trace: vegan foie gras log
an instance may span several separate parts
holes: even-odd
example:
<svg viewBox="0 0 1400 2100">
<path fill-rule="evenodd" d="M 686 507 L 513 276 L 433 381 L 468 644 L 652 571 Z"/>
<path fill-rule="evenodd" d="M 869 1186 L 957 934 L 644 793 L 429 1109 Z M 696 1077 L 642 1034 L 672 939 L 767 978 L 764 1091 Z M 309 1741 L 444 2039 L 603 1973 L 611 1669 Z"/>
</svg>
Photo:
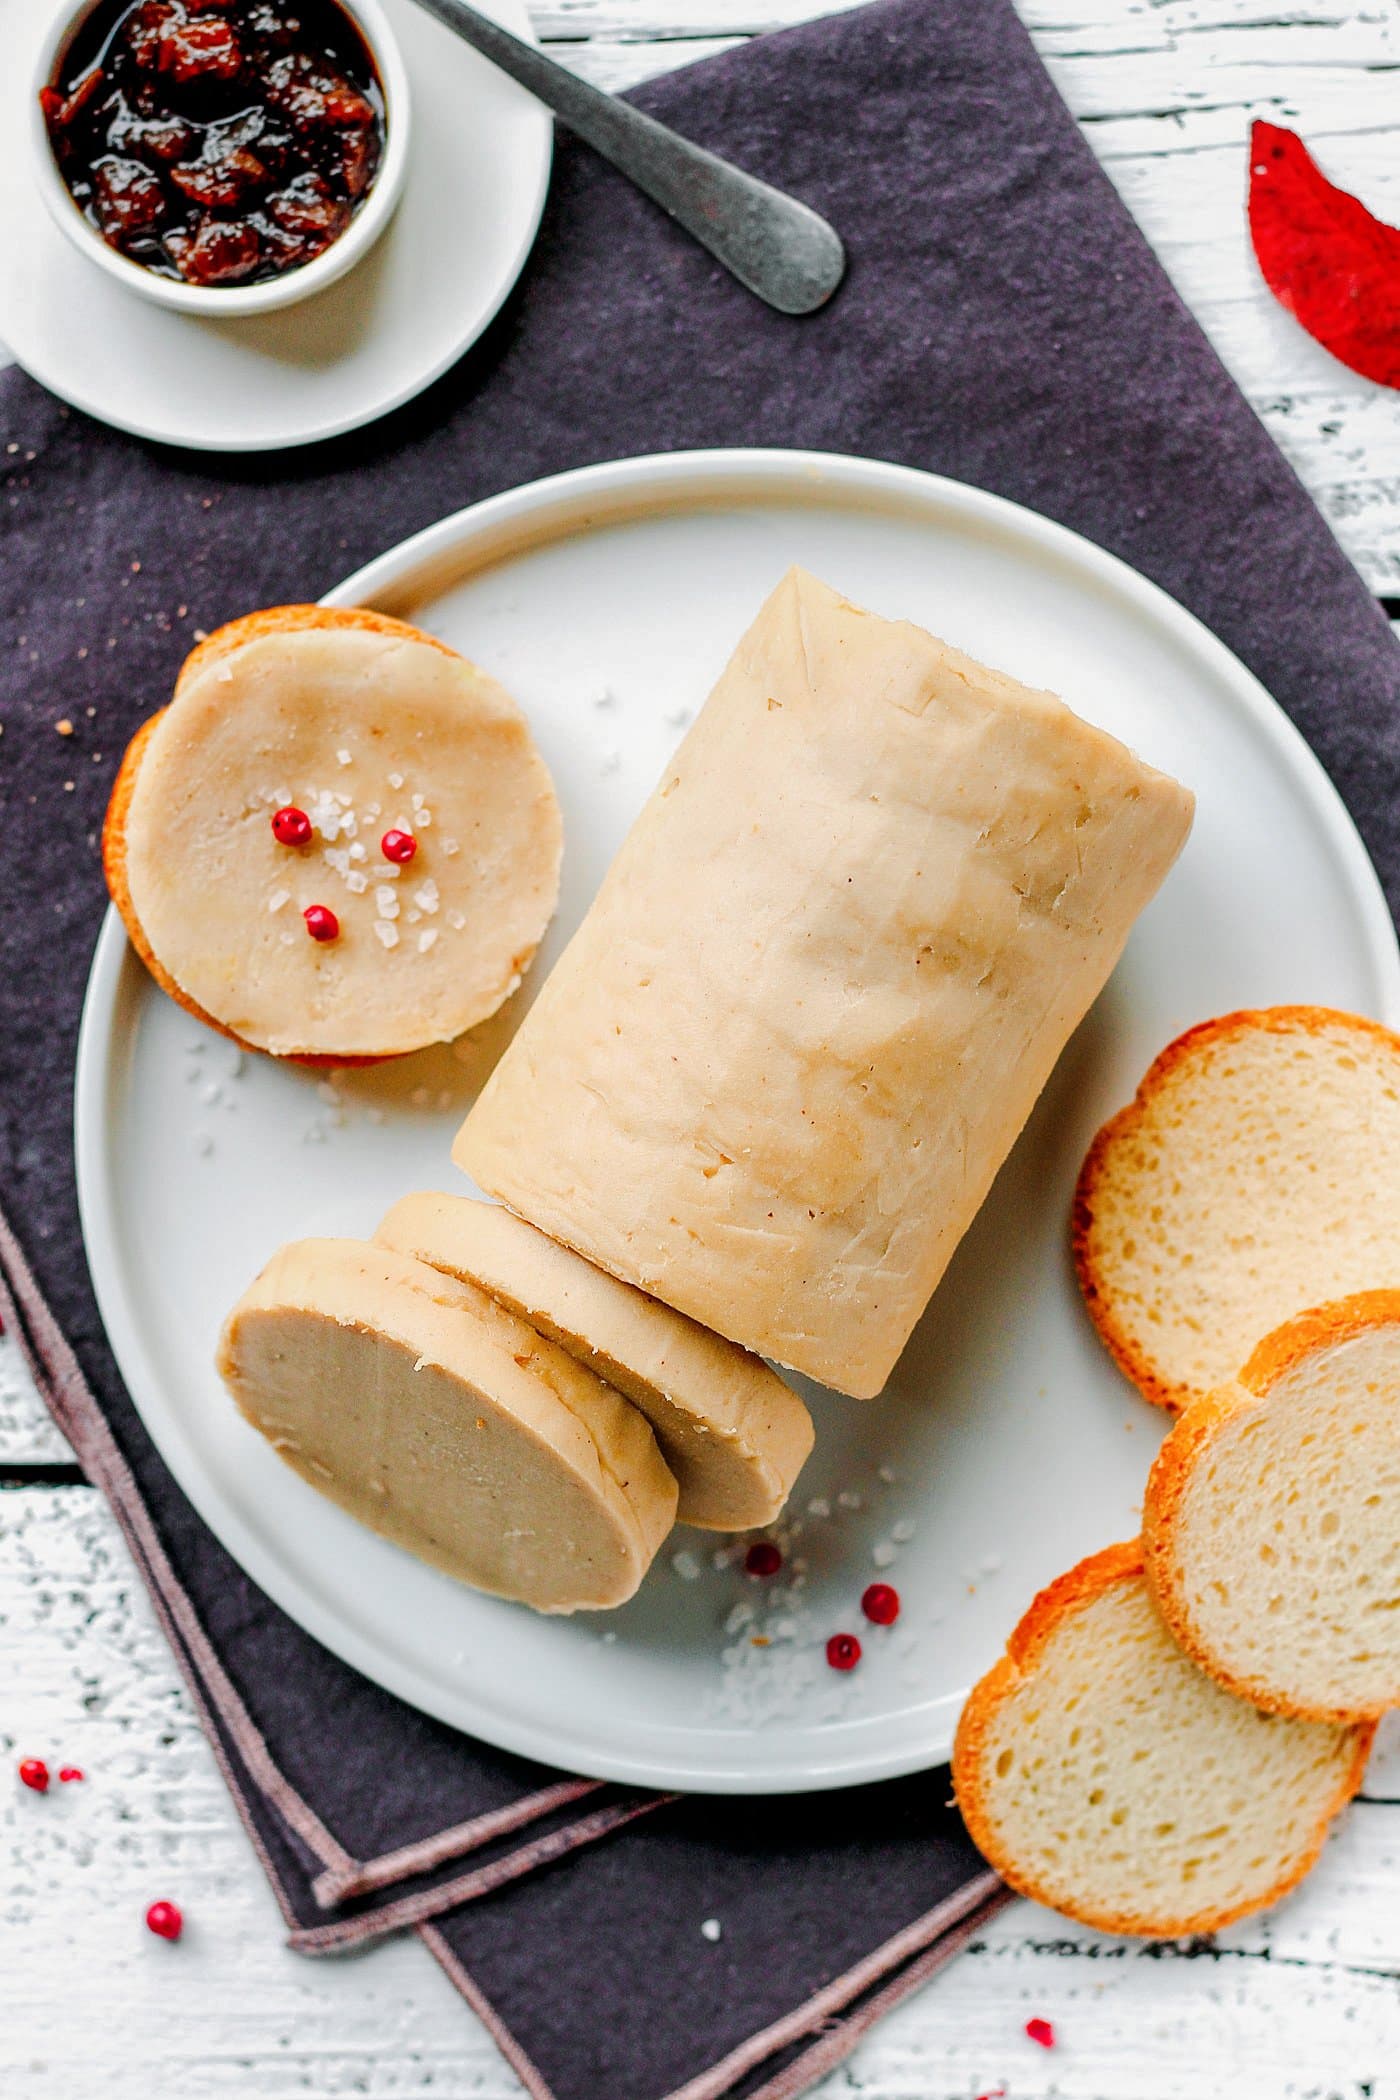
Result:
<svg viewBox="0 0 1400 2100">
<path fill-rule="evenodd" d="M 1191 826 L 1193 796 L 1053 697 L 986 668 L 912 624 L 877 618 L 795 568 L 768 598 L 620 850 L 595 901 L 460 1131 L 453 1156 L 481 1185 L 546 1233 L 736 1342 L 858 1398 L 878 1394 L 1070 1035 L 1110 974 L 1136 918 L 1174 863 Z"/>
</svg>

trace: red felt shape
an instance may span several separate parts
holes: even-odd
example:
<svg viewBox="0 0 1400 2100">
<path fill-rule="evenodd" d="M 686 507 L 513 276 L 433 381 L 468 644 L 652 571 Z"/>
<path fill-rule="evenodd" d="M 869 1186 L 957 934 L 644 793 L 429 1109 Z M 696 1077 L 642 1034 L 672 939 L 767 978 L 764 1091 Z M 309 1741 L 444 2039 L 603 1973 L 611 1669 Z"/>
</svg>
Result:
<svg viewBox="0 0 1400 2100">
<path fill-rule="evenodd" d="M 1327 181 L 1297 134 L 1260 120 L 1252 129 L 1248 219 L 1254 251 L 1265 279 L 1277 299 L 1319 343 L 1349 368 L 1380 384 L 1400 389 L 1400 230 L 1378 221 L 1358 199 Z"/>
</svg>

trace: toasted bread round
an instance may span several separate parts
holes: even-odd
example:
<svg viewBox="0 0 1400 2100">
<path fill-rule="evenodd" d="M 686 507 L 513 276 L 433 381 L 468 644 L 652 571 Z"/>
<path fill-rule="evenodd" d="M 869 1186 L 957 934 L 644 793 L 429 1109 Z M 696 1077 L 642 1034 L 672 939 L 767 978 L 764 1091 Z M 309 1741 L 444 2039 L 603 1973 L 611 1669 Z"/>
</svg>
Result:
<svg viewBox="0 0 1400 2100">
<path fill-rule="evenodd" d="M 1187 1409 L 1168 1435 L 1151 1472 L 1144 1507 L 1146 1569 L 1163 1616 L 1180 1643 L 1218 1682 L 1271 1711 L 1333 1722 L 1375 1716 L 1400 1702 L 1400 1290 L 1365 1293 L 1307 1313 L 1266 1338 L 1234 1381 Z"/>
<path fill-rule="evenodd" d="M 1233 1013 L 1189 1030 L 1160 1053 L 1131 1102 L 1098 1133 L 1081 1171 L 1073 1213 L 1074 1258 L 1086 1305 L 1109 1351 L 1145 1396 L 1175 1412 L 1234 1376 L 1260 1338 L 1308 1307 L 1400 1281 L 1400 1037 L 1368 1019 L 1320 1008 L 1295 1006 Z"/>
<path fill-rule="evenodd" d="M 383 1219 L 375 1239 L 485 1290 L 624 1394 L 648 1420 L 679 1487 L 679 1519 L 694 1525 L 731 1532 L 764 1525 L 777 1516 L 813 1443 L 813 1424 L 805 1404 L 757 1357 L 614 1277 L 498 1205 L 426 1191 L 403 1198 Z"/>
<path fill-rule="evenodd" d="M 1138 1542 L 1111 1547 L 1083 1562 L 1040 1593 L 1012 1635 L 1005 1655 L 974 1688 L 959 1723 L 952 1762 L 956 1799 L 975 1843 L 1011 1887 L 1097 1929 L 1159 1938 L 1213 1931 L 1278 1899 L 1301 1880 L 1320 1850 L 1330 1822 L 1360 1784 L 1373 1726 L 1341 1727 L 1269 1714 L 1223 1690 L 1178 1648 L 1155 1606 Z"/>
<path fill-rule="evenodd" d="M 390 617 L 362 610 L 291 605 L 233 621 L 197 647 L 182 668 L 171 703 L 136 734 L 117 774 L 103 831 L 103 862 L 109 890 L 136 949 L 164 990 L 193 1015 L 247 1047 L 314 1062 L 363 1063 L 452 1038 L 495 1012 L 528 967 L 556 902 L 562 826 L 553 787 L 519 710 L 501 688 L 440 641 Z M 307 846 L 279 845 L 270 818 L 283 802 L 305 810 L 316 828 Z M 313 941 L 301 915 L 313 903 L 329 907 L 339 924 L 335 939 Z M 418 848 L 407 864 L 384 859 L 379 840 L 390 829 L 412 832 Z"/>
<path fill-rule="evenodd" d="M 674 1520 L 677 1490 L 643 1418 L 615 1391 L 484 1293 L 382 1246 L 327 1239 L 298 1241 L 278 1251 L 230 1314 L 219 1342 L 218 1367 L 241 1411 L 297 1473 L 368 1527 L 466 1584 L 551 1614 L 612 1607 L 632 1596 Z"/>
</svg>

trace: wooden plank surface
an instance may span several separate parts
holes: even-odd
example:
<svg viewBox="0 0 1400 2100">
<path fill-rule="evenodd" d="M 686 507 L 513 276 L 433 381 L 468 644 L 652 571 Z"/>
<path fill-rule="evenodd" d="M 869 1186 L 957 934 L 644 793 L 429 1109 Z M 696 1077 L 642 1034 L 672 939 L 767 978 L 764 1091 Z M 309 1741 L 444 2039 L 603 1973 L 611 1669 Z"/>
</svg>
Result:
<svg viewBox="0 0 1400 2100">
<path fill-rule="evenodd" d="M 0 2093 L 7 2100 L 276 2100 L 357 2093 L 379 2100 L 514 2100 L 520 2089 L 479 2026 L 412 1942 L 344 1961 L 311 1963 L 284 1950 L 278 1919 L 105 1509 L 87 1488 L 43 1483 L 66 1457 L 8 1338 L 0 1341 L 0 1462 L 30 1483 L 0 1492 L 0 1766 L 30 1752 L 82 1765 L 89 1779 L 38 1799 L 0 1770 Z M 1149 1950 L 1079 1932 L 1030 1905 L 1016 1906 L 943 1977 L 883 2025 L 823 2088 L 823 2100 L 951 2100 L 1004 2087 L 1013 2100 L 1364 2100 L 1400 2100 L 1400 1727 L 1388 1731 L 1359 1803 L 1304 1889 L 1276 1912 L 1200 1949 Z M 1335 178 L 1400 223 L 1400 11 L 1384 0 L 1025 0 L 1025 17 L 1068 102 L 1223 358 L 1320 503 L 1373 591 L 1400 599 L 1400 397 L 1364 386 L 1327 358 L 1262 294 L 1244 238 L 1240 201 L 1248 120 L 1270 115 L 1303 131 Z M 543 37 L 578 71 L 616 87 L 817 12 L 804 0 L 557 0 L 534 11 Z M 192 1923 L 179 1947 L 157 1943 L 140 1926 L 144 1905 L 161 1894 L 181 1901 Z M 1047 2053 L 1023 2034 L 1034 2014 L 1054 2022 L 1058 2045 Z"/>
</svg>

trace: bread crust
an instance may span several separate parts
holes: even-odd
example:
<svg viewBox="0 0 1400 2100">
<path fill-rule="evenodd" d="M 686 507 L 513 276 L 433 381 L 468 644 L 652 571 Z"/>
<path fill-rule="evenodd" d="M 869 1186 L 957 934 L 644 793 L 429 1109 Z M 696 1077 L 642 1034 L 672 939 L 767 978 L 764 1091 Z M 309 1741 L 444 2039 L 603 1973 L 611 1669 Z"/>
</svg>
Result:
<svg viewBox="0 0 1400 2100">
<path fill-rule="evenodd" d="M 1175 1415 L 1206 1396 L 1199 1388 L 1166 1378 L 1118 1318 L 1111 1286 L 1100 1276 L 1094 1243 L 1095 1205 L 1115 1149 L 1140 1123 L 1154 1095 L 1192 1054 L 1209 1045 L 1252 1033 L 1313 1033 L 1341 1027 L 1369 1037 L 1400 1056 L 1400 1036 L 1369 1018 L 1317 1006 L 1291 1005 L 1262 1009 L 1243 1009 L 1196 1024 L 1169 1043 L 1148 1068 L 1131 1102 L 1109 1119 L 1095 1136 L 1080 1171 L 1072 1204 L 1071 1243 L 1075 1272 L 1088 1314 L 1110 1356 L 1145 1398 Z"/>
<path fill-rule="evenodd" d="M 1310 1704 L 1283 1693 L 1261 1679 L 1230 1668 L 1203 1644 L 1185 1593 L 1182 1567 L 1176 1550 L 1184 1502 L 1197 1466 L 1205 1461 L 1222 1427 L 1242 1413 L 1267 1403 L 1274 1386 L 1288 1372 L 1317 1352 L 1387 1325 L 1400 1325 L 1400 1289 L 1382 1289 L 1356 1294 L 1307 1311 L 1284 1323 L 1258 1344 L 1235 1381 L 1197 1400 L 1180 1416 L 1163 1443 L 1150 1472 L 1143 1505 L 1143 1541 L 1146 1574 L 1159 1610 L 1178 1644 L 1217 1684 L 1266 1711 L 1291 1718 L 1341 1724 L 1376 1722 L 1389 1704 L 1383 1700 L 1358 1707 L 1335 1707 Z"/>
<path fill-rule="evenodd" d="M 134 949 L 157 984 L 182 1009 L 205 1026 L 248 1051 L 260 1055 L 276 1055 L 248 1041 L 204 1010 L 170 975 L 152 949 L 135 908 L 127 876 L 127 845 L 129 814 L 139 772 L 156 726 L 167 710 L 162 707 L 139 728 L 127 746 L 112 786 L 102 832 L 101 857 L 107 888 Z M 397 619 L 365 608 L 344 608 L 315 605 L 291 605 L 260 610 L 237 618 L 211 633 L 190 652 L 177 675 L 173 696 L 177 698 L 189 681 L 244 645 L 267 636 L 311 629 L 352 628 L 426 642 L 449 655 L 456 654 L 445 643 Z M 387 1061 L 379 1056 L 343 1056 L 307 1053 L 282 1060 L 312 1067 L 346 1069 Z"/>
<path fill-rule="evenodd" d="M 972 1689 L 959 1720 L 952 1757 L 952 1778 L 957 1805 L 975 1845 L 1002 1879 L 1020 1894 L 1100 1931 L 1155 1938 L 1211 1933 L 1278 1901 L 1302 1880 L 1319 1856 L 1331 1823 L 1360 1787 L 1375 1730 L 1373 1721 L 1356 1725 L 1353 1757 L 1319 1823 L 1315 1839 L 1300 1862 L 1277 1881 L 1263 1897 L 1235 1906 L 1152 1919 L 1085 1902 L 1071 1907 L 1010 1856 L 991 1817 L 981 1776 L 986 1739 L 998 1710 L 1032 1672 L 1060 1624 L 1120 1583 L 1136 1579 L 1146 1572 L 1142 1539 L 1112 1545 L 1085 1559 L 1039 1592 L 1009 1637 L 1005 1653 Z"/>
</svg>

